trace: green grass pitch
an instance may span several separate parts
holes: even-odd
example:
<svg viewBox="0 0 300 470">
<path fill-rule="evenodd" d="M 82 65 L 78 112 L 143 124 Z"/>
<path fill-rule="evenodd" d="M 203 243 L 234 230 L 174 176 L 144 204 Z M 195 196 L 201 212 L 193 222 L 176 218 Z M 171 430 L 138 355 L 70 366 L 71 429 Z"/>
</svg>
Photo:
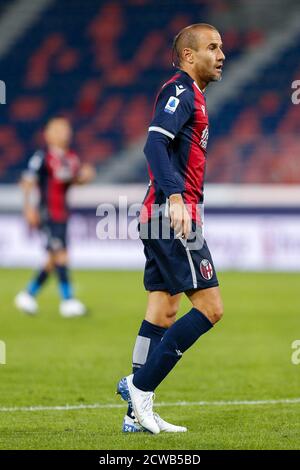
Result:
<svg viewBox="0 0 300 470">
<path fill-rule="evenodd" d="M 268 401 L 300 397 L 300 366 L 293 365 L 291 343 L 300 337 L 300 299 L 299 295 L 300 275 L 281 273 L 224 273 L 219 275 L 225 306 L 225 316 L 221 323 L 201 339 L 184 357 L 157 391 L 156 403 L 185 401 L 187 406 L 162 406 L 157 410 L 166 420 L 188 426 L 188 433 L 176 435 L 122 434 L 120 428 L 126 407 L 114 393 L 119 378 L 130 372 L 131 353 L 137 330 L 144 314 L 146 297 L 142 284 L 142 272 L 114 272 L 80 271 L 72 273 L 77 294 L 90 308 L 89 317 L 74 319 L 62 319 L 58 313 L 58 299 L 55 281 L 51 280 L 39 297 L 40 313 L 36 318 L 27 317 L 15 310 L 12 303 L 14 295 L 23 287 L 29 278 L 31 272 L 24 270 L 0 270 L 1 296 L 0 339 L 5 341 L 7 350 L 7 365 L 0 365 L 0 449 L 274 449 L 300 449 L 300 403 L 273 403 Z M 83 405 L 82 409 L 64 410 L 51 407 L 67 405 Z M 120 406 L 89 409 L 83 406 L 96 403 L 102 405 L 112 404 Z M 236 400 L 265 401 L 261 404 L 231 404 Z M 48 410 L 20 410 L 19 407 L 49 406 Z M 189 309 L 187 300 L 183 298 L 180 315 Z M 194 403 L 200 401 L 211 402 L 202 406 Z"/>
</svg>

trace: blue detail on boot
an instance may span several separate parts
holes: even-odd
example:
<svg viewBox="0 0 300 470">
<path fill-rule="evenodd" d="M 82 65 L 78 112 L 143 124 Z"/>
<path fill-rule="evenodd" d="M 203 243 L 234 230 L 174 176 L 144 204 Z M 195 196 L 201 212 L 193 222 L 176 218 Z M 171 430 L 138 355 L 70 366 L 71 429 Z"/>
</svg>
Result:
<svg viewBox="0 0 300 470">
<path fill-rule="evenodd" d="M 129 405 L 131 405 L 131 400 L 128 387 L 127 381 L 126 377 L 123 377 L 119 382 L 117 386 L 117 394 L 121 395 L 121 397 L 124 401 L 128 402 Z"/>
</svg>

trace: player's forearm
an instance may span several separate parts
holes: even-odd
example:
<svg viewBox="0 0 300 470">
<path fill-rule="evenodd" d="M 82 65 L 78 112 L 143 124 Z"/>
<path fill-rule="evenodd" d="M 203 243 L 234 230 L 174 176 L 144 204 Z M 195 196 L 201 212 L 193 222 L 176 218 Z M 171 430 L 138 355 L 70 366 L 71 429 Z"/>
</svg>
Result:
<svg viewBox="0 0 300 470">
<path fill-rule="evenodd" d="M 25 212 L 28 209 L 35 208 L 36 204 L 36 193 L 37 187 L 35 182 L 27 179 L 23 178 L 21 185 L 23 193 L 23 204 Z"/>
<path fill-rule="evenodd" d="M 184 190 L 184 186 L 179 176 L 176 176 L 170 160 L 167 148 L 169 143 L 168 137 L 160 133 L 150 131 L 144 150 L 145 155 L 158 185 L 167 197 L 173 194 L 181 194 Z"/>
</svg>

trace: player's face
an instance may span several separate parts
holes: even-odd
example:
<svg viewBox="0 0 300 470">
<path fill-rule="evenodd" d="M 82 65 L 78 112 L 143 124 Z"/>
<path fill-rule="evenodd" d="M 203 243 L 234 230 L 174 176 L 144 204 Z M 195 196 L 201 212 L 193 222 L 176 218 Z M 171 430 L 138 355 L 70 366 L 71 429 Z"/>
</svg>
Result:
<svg viewBox="0 0 300 470">
<path fill-rule="evenodd" d="M 199 32 L 199 45 L 197 51 L 193 51 L 194 65 L 195 72 L 201 80 L 207 83 L 220 80 L 222 75 L 223 63 L 225 59 L 225 56 L 222 50 L 222 42 L 220 34 L 216 31 L 207 29 Z"/>
<path fill-rule="evenodd" d="M 53 146 L 58 147 L 63 149 L 67 149 L 71 143 L 72 135 L 72 129 L 69 122 L 65 119 L 55 119 L 49 123 L 45 131 L 45 138 L 46 142 L 49 146 Z"/>
</svg>

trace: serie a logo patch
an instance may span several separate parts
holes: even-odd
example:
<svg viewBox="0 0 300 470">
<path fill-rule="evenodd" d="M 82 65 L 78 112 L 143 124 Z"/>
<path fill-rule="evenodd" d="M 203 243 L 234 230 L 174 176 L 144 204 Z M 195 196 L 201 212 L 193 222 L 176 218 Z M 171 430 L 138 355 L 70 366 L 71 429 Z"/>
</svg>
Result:
<svg viewBox="0 0 300 470">
<path fill-rule="evenodd" d="M 200 264 L 200 270 L 201 274 L 204 279 L 209 280 L 213 277 L 213 268 L 211 264 L 208 259 L 203 259 Z"/>
<path fill-rule="evenodd" d="M 180 101 L 177 97 L 171 96 L 168 101 L 164 109 L 164 111 L 170 114 L 172 114 L 175 112 Z"/>
</svg>

